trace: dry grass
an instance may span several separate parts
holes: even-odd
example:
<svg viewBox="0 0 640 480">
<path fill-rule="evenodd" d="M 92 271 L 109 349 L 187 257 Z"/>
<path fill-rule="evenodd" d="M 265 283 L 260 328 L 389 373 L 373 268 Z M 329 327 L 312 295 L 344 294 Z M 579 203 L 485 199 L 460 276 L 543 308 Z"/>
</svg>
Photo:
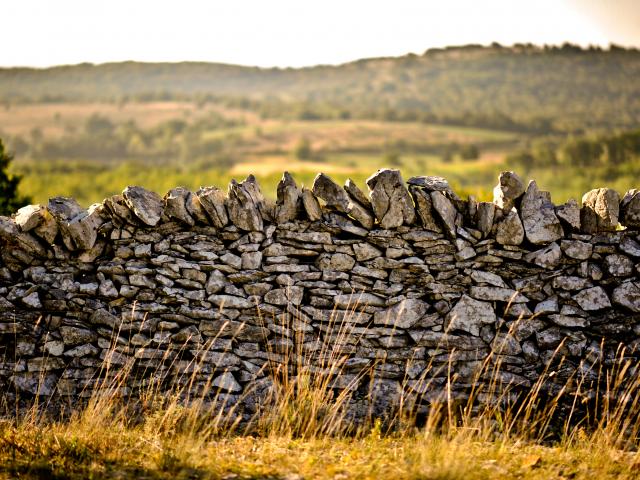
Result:
<svg viewBox="0 0 640 480">
<path fill-rule="evenodd" d="M 333 390 L 335 377 L 343 371 L 346 358 L 337 347 L 349 334 L 356 308 L 346 318 L 331 318 L 328 340 L 317 340 L 314 346 L 304 340 L 297 315 L 271 319 L 294 332 L 294 349 L 283 352 L 271 351 L 273 357 L 285 360 L 267 362 L 268 377 L 274 382 L 257 414 L 241 421 L 237 407 L 209 385 L 194 390 L 195 377 L 206 356 L 196 356 L 186 374 L 187 380 L 167 394 L 158 383 L 149 382 L 138 403 L 125 402 L 120 394 L 132 374 L 132 362 L 116 369 L 107 354 L 99 382 L 94 385 L 87 405 L 62 422 L 49 419 L 38 404 L 24 414 L 6 418 L 0 424 L 0 478 L 376 478 L 473 479 L 520 478 L 637 478 L 640 474 L 640 457 L 638 453 L 640 382 L 634 364 L 622 349 L 614 368 L 598 371 L 604 390 L 596 392 L 596 400 L 587 410 L 579 405 L 587 389 L 576 376 L 556 395 L 542 403 L 544 386 L 554 373 L 547 370 L 522 401 L 512 401 L 516 389 L 500 381 L 501 364 L 489 356 L 475 374 L 468 402 L 460 404 L 451 400 L 449 392 L 433 402 L 423 425 L 416 427 L 415 397 L 409 394 L 399 399 L 404 408 L 382 421 L 374 415 L 356 426 L 348 417 L 351 389 Z M 558 422 L 557 410 L 564 404 L 572 407 Z M 432 370 L 426 369 L 421 378 L 427 391 Z M 354 383 L 372 372 L 370 368 L 351 379 Z M 455 374 L 450 371 L 450 384 L 455 383 Z M 206 351 L 213 341 L 202 347 Z"/>
</svg>

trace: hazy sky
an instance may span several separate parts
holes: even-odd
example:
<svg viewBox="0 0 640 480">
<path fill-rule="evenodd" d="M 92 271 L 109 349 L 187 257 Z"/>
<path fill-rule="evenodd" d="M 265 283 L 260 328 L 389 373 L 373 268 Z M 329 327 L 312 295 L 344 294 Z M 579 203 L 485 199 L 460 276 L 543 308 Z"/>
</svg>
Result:
<svg viewBox="0 0 640 480">
<path fill-rule="evenodd" d="M 640 0 L 319 0 L 174 0 L 8 0 L 2 6 L 0 66 L 43 66 L 84 62 L 98 63 L 123 60 L 162 61 L 200 60 L 264 66 L 302 66 L 323 63 L 339 63 L 365 57 L 421 53 L 429 47 L 498 41 L 504 44 L 523 42 L 558 44 L 567 41 L 584 45 L 617 43 L 629 46 L 640 46 Z"/>
</svg>

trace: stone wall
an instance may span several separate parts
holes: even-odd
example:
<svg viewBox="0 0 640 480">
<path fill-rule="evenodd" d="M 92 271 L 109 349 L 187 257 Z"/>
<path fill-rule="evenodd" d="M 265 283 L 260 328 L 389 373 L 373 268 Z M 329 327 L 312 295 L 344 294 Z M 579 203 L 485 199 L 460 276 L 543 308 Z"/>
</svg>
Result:
<svg viewBox="0 0 640 480">
<path fill-rule="evenodd" d="M 599 374 L 620 357 L 636 361 L 640 314 L 640 194 L 632 190 L 622 198 L 609 188 L 589 191 L 581 201 L 555 206 L 533 181 L 526 187 L 512 171 L 501 174 L 491 203 L 459 198 L 442 177 L 413 177 L 405 184 L 397 170 L 380 170 L 367 180 L 368 195 L 349 180 L 343 188 L 321 173 L 311 189 L 302 188 L 285 172 L 274 203 L 264 198 L 254 177 L 230 184 L 227 194 L 211 186 L 194 193 L 182 188 L 172 189 L 164 198 L 135 186 L 85 210 L 70 198 L 52 198 L 46 206 L 25 206 L 11 218 L 0 217 L 0 329 L 1 341 L 0 384 L 9 410 L 24 398 L 47 397 L 55 405 L 74 405 L 105 385 L 102 381 L 127 370 L 123 381 L 116 383 L 119 396 L 136 398 L 151 385 L 159 392 L 183 390 L 233 405 L 244 415 L 252 415 L 271 393 L 284 372 L 294 379 L 304 371 L 328 379 L 331 392 L 350 391 L 349 406 L 356 416 L 385 413 L 408 397 L 421 409 L 443 398 L 464 399 L 491 374 L 503 391 L 525 392 L 542 379 L 542 390 L 553 393 L 576 382 L 595 392 Z"/>
</svg>

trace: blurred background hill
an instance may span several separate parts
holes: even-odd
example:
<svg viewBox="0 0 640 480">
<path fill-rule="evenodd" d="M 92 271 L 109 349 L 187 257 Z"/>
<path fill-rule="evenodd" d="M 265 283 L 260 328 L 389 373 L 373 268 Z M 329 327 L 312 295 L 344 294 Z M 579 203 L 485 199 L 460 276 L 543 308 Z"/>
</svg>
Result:
<svg viewBox="0 0 640 480">
<path fill-rule="evenodd" d="M 488 198 L 498 172 L 507 168 L 535 178 L 560 201 L 579 196 L 592 187 L 605 185 L 624 190 L 634 185 L 640 172 L 640 51 L 615 46 L 582 48 L 569 44 L 540 47 L 529 44 L 449 47 L 428 50 L 422 55 L 365 59 L 340 65 L 299 68 L 263 68 L 199 62 L 83 64 L 48 68 L 0 68 L 0 135 L 17 157 L 12 168 L 25 176 L 22 192 L 41 202 L 56 194 L 73 196 L 87 204 L 119 191 L 127 184 L 142 184 L 161 193 L 178 184 L 193 188 L 206 184 L 226 185 L 230 178 L 255 172 L 269 194 L 275 194 L 275 184 L 285 168 L 308 186 L 316 172 L 323 171 L 342 181 L 349 177 L 361 182 L 376 169 L 385 166 L 401 168 L 404 174 L 439 174 L 448 177 L 460 192 Z"/>
</svg>

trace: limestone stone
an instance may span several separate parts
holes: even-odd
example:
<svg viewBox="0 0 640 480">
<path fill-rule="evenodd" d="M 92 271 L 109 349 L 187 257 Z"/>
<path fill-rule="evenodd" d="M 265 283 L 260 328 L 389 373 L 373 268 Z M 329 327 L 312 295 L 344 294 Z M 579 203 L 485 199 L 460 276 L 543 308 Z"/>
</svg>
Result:
<svg viewBox="0 0 640 480">
<path fill-rule="evenodd" d="M 234 180 L 231 180 L 228 193 L 227 208 L 230 221 L 239 228 L 246 231 L 262 231 L 264 227 L 262 211 L 265 209 L 265 202 L 264 197 L 260 191 L 257 181 L 251 174 L 247 179 L 240 183 Z"/>
<path fill-rule="evenodd" d="M 156 193 L 145 189 L 139 186 L 128 186 L 123 190 L 122 195 L 127 205 L 136 216 L 139 219 L 145 224 L 149 226 L 156 226 L 160 221 L 163 211 L 163 202 L 161 197 Z"/>
<path fill-rule="evenodd" d="M 502 245 L 512 245 L 514 246 L 522 244 L 524 240 L 524 228 L 517 211 L 514 207 L 511 211 L 498 222 L 496 232 L 496 241 Z"/>
<path fill-rule="evenodd" d="M 473 286 L 470 290 L 470 296 L 478 300 L 495 301 L 519 303 L 524 303 L 530 301 L 527 297 L 516 291 L 508 288 L 493 287 Z"/>
<path fill-rule="evenodd" d="M 298 286 L 287 286 L 289 287 L 270 290 L 264 295 L 264 302 L 280 306 L 293 305 L 297 306 L 301 305 L 303 297 L 304 289 Z"/>
<path fill-rule="evenodd" d="M 381 169 L 367 179 L 366 183 L 369 188 L 372 208 L 381 228 L 386 229 L 395 228 L 405 225 L 411 225 L 415 223 L 416 217 L 414 206 L 408 191 L 405 186 L 399 170 L 391 169 Z"/>
<path fill-rule="evenodd" d="M 188 225 L 192 226 L 196 223 L 190 214 L 187 208 L 187 204 L 191 202 L 191 197 L 192 193 L 187 189 L 183 187 L 176 187 L 168 192 L 163 199 L 164 203 L 164 214 L 170 218 L 175 219 Z"/>
<path fill-rule="evenodd" d="M 611 299 L 615 304 L 620 305 L 636 313 L 640 313 L 640 283 L 632 281 L 628 281 L 621 284 L 613 290 Z"/>
<path fill-rule="evenodd" d="M 610 301 L 606 293 L 602 287 L 598 286 L 583 290 L 574 296 L 574 299 L 583 310 L 589 311 L 598 310 L 611 307 Z"/>
<path fill-rule="evenodd" d="M 531 181 L 528 186 L 521 203 L 521 217 L 527 240 L 535 245 L 548 244 L 557 240 L 563 237 L 563 230 L 559 220 L 556 214 L 548 192 L 544 192 L 539 190 L 535 181 Z"/>
<path fill-rule="evenodd" d="M 215 228 L 223 228 L 228 224 L 229 220 L 225 204 L 225 194 L 220 188 L 209 186 L 207 187 L 201 187 L 195 194 L 211 223 Z"/>
<path fill-rule="evenodd" d="M 435 218 L 435 212 L 429 191 L 425 189 L 414 186 L 410 186 L 409 189 L 410 193 L 414 200 L 416 212 L 424 229 L 435 232 L 440 232 L 442 231 Z"/>
<path fill-rule="evenodd" d="M 480 330 L 483 325 L 488 324 L 494 324 L 497 319 L 495 312 L 490 303 L 476 300 L 466 295 L 463 295 L 452 309 L 447 316 L 447 327 L 448 331 L 459 330 L 465 331 L 476 337 L 480 336 Z"/>
<path fill-rule="evenodd" d="M 558 265 L 562 258 L 562 252 L 558 244 L 554 242 L 550 245 L 525 256 L 525 259 L 532 262 L 541 267 L 547 269 L 552 269 Z"/>
<path fill-rule="evenodd" d="M 473 270 L 468 274 L 472 280 L 477 283 L 484 283 L 498 287 L 504 288 L 508 288 L 508 287 L 504 280 L 500 276 L 495 273 L 477 270 Z"/>
<path fill-rule="evenodd" d="M 225 372 L 218 376 L 213 380 L 211 384 L 213 388 L 222 390 L 228 392 L 240 392 L 242 389 L 241 385 L 237 382 L 235 378 L 231 372 Z"/>
<path fill-rule="evenodd" d="M 335 254 L 330 254 L 322 255 L 318 260 L 318 266 L 322 271 L 326 270 L 345 271 L 350 271 L 355 265 L 355 259 L 347 254 L 341 253 L 337 253 Z"/>
<path fill-rule="evenodd" d="M 208 297 L 208 301 L 219 307 L 224 308 L 230 308 L 245 309 L 255 307 L 255 304 L 251 301 L 249 299 L 232 295 L 215 294 Z"/>
<path fill-rule="evenodd" d="M 497 206 L 505 211 L 510 211 L 515 205 L 517 200 L 523 195 L 525 191 L 523 182 L 518 175 L 511 171 L 504 171 L 499 176 L 499 181 L 493 191 L 493 201 Z"/>
<path fill-rule="evenodd" d="M 570 199 L 564 204 L 556 207 L 556 215 L 571 229 L 575 231 L 580 231 L 581 226 L 580 213 L 580 207 L 575 199 Z"/>
<path fill-rule="evenodd" d="M 581 260 L 585 260 L 591 257 L 593 247 L 591 243 L 585 242 L 578 240 L 561 240 L 561 249 L 568 257 Z"/>
<path fill-rule="evenodd" d="M 640 190 L 632 189 L 627 191 L 621 201 L 620 206 L 620 223 L 625 226 L 630 227 L 640 227 Z"/>
<path fill-rule="evenodd" d="M 304 209 L 310 221 L 317 221 L 322 219 L 322 211 L 319 203 L 312 191 L 303 187 L 301 196 Z"/>
<path fill-rule="evenodd" d="M 345 184 L 344 188 L 351 198 L 359 203 L 363 206 L 367 208 L 371 208 L 371 201 L 352 179 L 348 178 Z"/>
<path fill-rule="evenodd" d="M 106 220 L 104 211 L 104 207 L 100 204 L 95 204 L 90 206 L 87 212 L 83 212 L 67 223 L 67 230 L 72 241 L 75 247 L 80 250 L 91 250 L 94 246 L 98 237 L 98 229 Z"/>
<path fill-rule="evenodd" d="M 97 335 L 93 332 L 87 329 L 81 328 L 79 327 L 65 326 L 60 327 L 60 332 L 65 345 L 69 346 L 73 346 L 81 344 L 91 343 L 97 340 Z"/>
<path fill-rule="evenodd" d="M 415 176 L 408 179 L 407 184 L 419 187 L 429 192 L 437 191 L 445 193 L 447 197 L 454 199 L 458 198 L 451 188 L 448 182 L 445 178 L 438 176 Z"/>
<path fill-rule="evenodd" d="M 606 256 L 604 260 L 604 265 L 606 270 L 612 275 L 616 277 L 625 277 L 629 276 L 633 273 L 634 269 L 634 264 L 627 256 L 619 254 L 612 254 Z"/>
<path fill-rule="evenodd" d="M 429 307 L 427 303 L 419 299 L 409 298 L 399 302 L 385 310 L 377 311 L 374 315 L 374 323 L 380 325 L 385 325 L 394 328 L 408 329 L 414 326 L 426 313 Z"/>
<path fill-rule="evenodd" d="M 440 191 L 432 191 L 430 194 L 434 210 L 437 212 L 439 218 L 443 224 L 446 232 L 450 237 L 455 238 L 456 234 L 456 227 L 455 223 L 457 212 L 452 202 Z"/>
<path fill-rule="evenodd" d="M 489 202 L 480 202 L 477 204 L 476 215 L 476 223 L 478 230 L 480 230 L 485 237 L 491 232 L 493 225 L 496 212 L 496 204 Z"/>
<path fill-rule="evenodd" d="M 27 232 L 39 226 L 43 223 L 44 218 L 43 218 L 46 211 L 45 207 L 41 205 L 29 205 L 19 209 L 16 213 L 14 218 L 15 222 L 20 228 L 21 232 Z"/>
<path fill-rule="evenodd" d="M 629 237 L 624 237 L 620 243 L 619 247 L 622 252 L 626 254 L 636 258 L 640 257 L 640 244 L 636 241 Z"/>
<path fill-rule="evenodd" d="M 29 307 L 34 309 L 38 309 L 42 308 L 42 304 L 40 300 L 39 295 L 37 291 L 34 291 L 22 298 L 22 303 Z"/>
<path fill-rule="evenodd" d="M 594 233 L 606 231 L 615 231 L 618 223 L 620 200 L 619 194 L 615 190 L 607 188 L 598 188 L 585 193 L 582 199 L 581 220 L 582 231 L 589 233 Z"/>
<path fill-rule="evenodd" d="M 352 217 L 364 227 L 368 229 L 373 228 L 374 217 L 361 205 L 350 198 L 347 192 L 327 176 L 321 173 L 316 176 L 313 185 L 313 194 L 324 201 L 326 205 L 335 209 Z"/>
<path fill-rule="evenodd" d="M 0 216 L 0 240 L 9 245 L 15 245 L 24 250 L 25 253 L 40 257 L 46 256 L 46 251 L 39 241 L 29 233 L 19 231 L 14 221 L 8 217 Z"/>
<path fill-rule="evenodd" d="M 64 243 L 68 250 L 75 250 L 75 246 L 68 227 L 69 222 L 82 214 L 87 214 L 78 203 L 73 199 L 65 197 L 54 197 L 49 200 L 47 207 L 47 209 L 52 216 L 56 221 Z"/>
<path fill-rule="evenodd" d="M 368 243 L 355 243 L 353 247 L 356 258 L 356 260 L 360 262 L 364 261 L 369 260 L 383 256 L 382 251 L 372 245 Z"/>
<path fill-rule="evenodd" d="M 333 299 L 334 304 L 338 308 L 353 310 L 357 308 L 357 307 L 366 306 L 380 307 L 385 306 L 385 302 L 384 298 L 374 294 L 363 292 L 359 293 L 355 292 L 351 294 L 344 294 L 336 295 Z"/>
<path fill-rule="evenodd" d="M 276 216 L 276 221 L 279 223 L 287 223 L 297 218 L 301 208 L 301 192 L 292 176 L 287 172 L 285 171 L 282 178 L 277 187 Z"/>
</svg>

